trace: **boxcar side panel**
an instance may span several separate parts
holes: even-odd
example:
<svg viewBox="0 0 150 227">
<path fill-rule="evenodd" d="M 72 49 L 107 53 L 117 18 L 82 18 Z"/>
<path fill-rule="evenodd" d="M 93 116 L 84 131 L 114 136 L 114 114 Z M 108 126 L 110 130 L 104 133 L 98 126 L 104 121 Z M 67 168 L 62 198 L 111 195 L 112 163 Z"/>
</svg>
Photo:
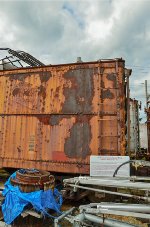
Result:
<svg viewBox="0 0 150 227">
<path fill-rule="evenodd" d="M 10 70 L 0 72 L 0 165 L 5 167 L 28 168 L 37 168 L 51 171 L 71 173 L 89 173 L 89 161 L 90 155 L 125 155 L 125 96 L 124 61 L 120 60 L 114 60 L 110 62 L 105 61 L 101 62 L 63 65 Z"/>
</svg>

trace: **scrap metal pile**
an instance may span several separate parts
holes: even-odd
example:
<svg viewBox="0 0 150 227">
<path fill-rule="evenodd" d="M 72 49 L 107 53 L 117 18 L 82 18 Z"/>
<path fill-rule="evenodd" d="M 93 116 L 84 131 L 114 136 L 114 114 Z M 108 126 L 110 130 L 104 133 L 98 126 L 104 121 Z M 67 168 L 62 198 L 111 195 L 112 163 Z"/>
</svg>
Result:
<svg viewBox="0 0 150 227">
<path fill-rule="evenodd" d="M 133 204 L 113 203 L 92 203 L 87 205 L 83 205 L 79 207 L 79 214 L 75 216 L 71 215 L 70 214 L 73 210 L 74 209 L 70 210 L 70 211 L 69 215 L 67 212 L 66 220 L 67 220 L 71 223 L 73 227 L 99 226 L 120 227 L 129 227 L 134 226 L 141 227 L 141 225 L 137 225 L 128 223 L 117 219 L 111 218 L 108 217 L 108 215 L 112 214 L 116 216 L 120 216 L 135 217 L 139 219 L 150 219 L 150 205 L 138 204 Z M 55 221 L 55 227 L 58 227 L 58 223 L 56 218 Z M 60 218 L 57 219 L 60 221 Z"/>
<path fill-rule="evenodd" d="M 73 194 L 85 192 L 86 191 L 95 193 L 96 203 L 92 203 L 81 205 L 77 208 L 73 207 L 65 212 L 60 212 L 60 208 L 62 204 L 62 198 L 59 192 L 54 187 L 54 183 L 55 181 L 54 176 L 47 172 L 33 169 L 22 169 L 13 174 L 5 184 L 5 188 L 3 192 L 5 199 L 2 205 L 2 209 L 4 220 L 6 224 L 11 224 L 16 217 L 21 214 L 21 216 L 31 215 L 42 219 L 46 214 L 48 218 L 52 217 L 47 209 L 52 209 L 59 215 L 53 219 L 54 226 L 58 227 L 62 221 L 69 222 L 74 227 L 100 226 L 121 227 L 142 227 L 141 223 L 150 223 L 150 198 L 149 194 L 150 188 L 150 177 L 133 176 L 123 177 L 117 174 L 121 167 L 129 163 L 133 163 L 135 167 L 142 166 L 150 166 L 150 162 L 135 160 L 126 162 L 117 167 L 112 177 L 104 176 L 98 177 L 84 176 L 76 177 L 64 180 L 64 185 L 67 193 Z M 139 220 L 140 224 L 130 223 L 126 220 L 119 218 L 121 217 L 134 218 Z M 69 194 L 66 194 L 66 198 L 69 198 Z M 107 195 L 111 195 L 111 197 L 105 196 Z M 68 226 L 66 224 L 61 226 Z M 31 210 L 28 209 L 32 206 Z"/>
<path fill-rule="evenodd" d="M 102 224 L 105 226 L 113 226 L 117 227 L 124 226 L 142 226 L 140 225 L 135 225 L 131 224 L 118 220 L 117 216 L 129 217 L 133 217 L 141 220 L 147 223 L 150 221 L 150 198 L 149 194 L 150 188 L 150 177 L 140 177 L 136 176 L 126 177 L 115 176 L 120 168 L 119 166 L 114 173 L 114 176 L 110 177 L 98 177 L 82 176 L 64 180 L 64 184 L 66 187 L 66 192 L 72 189 L 73 192 L 76 193 L 80 190 L 86 190 L 90 192 L 94 192 L 95 196 L 99 194 L 103 195 L 111 195 L 113 202 L 111 200 L 103 202 L 98 195 L 96 200 L 100 200 L 100 202 L 83 205 L 79 206 L 79 213 L 75 216 L 69 214 L 66 218 L 74 227 L 85 226 L 96 226 Z M 133 162 L 135 166 L 150 166 L 149 162 L 134 160 Z M 112 215 L 116 217 L 115 219 L 109 218 L 108 215 Z M 114 202 L 115 200 L 120 202 Z M 124 164 L 120 165 L 123 166 Z"/>
</svg>

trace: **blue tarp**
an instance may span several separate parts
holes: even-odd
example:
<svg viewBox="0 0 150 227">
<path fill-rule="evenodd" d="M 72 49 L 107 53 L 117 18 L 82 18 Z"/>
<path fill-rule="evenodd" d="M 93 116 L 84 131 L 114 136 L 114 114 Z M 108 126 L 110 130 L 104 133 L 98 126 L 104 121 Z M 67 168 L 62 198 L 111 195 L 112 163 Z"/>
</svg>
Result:
<svg viewBox="0 0 150 227">
<path fill-rule="evenodd" d="M 11 176 L 5 184 L 5 188 L 2 193 L 5 198 L 3 203 L 2 206 L 2 210 L 4 218 L 5 223 L 7 224 L 11 224 L 15 219 L 17 217 L 22 213 L 24 209 L 27 205 L 31 204 L 36 211 L 40 212 L 44 215 L 46 215 L 51 216 L 47 213 L 47 209 L 51 209 L 55 211 L 59 214 L 61 214 L 60 210 L 62 203 L 62 197 L 58 190 L 55 188 L 53 192 L 51 189 L 44 191 L 43 190 L 27 193 L 21 192 L 18 186 L 15 186 L 15 187 L 11 185 L 10 178 L 16 178 L 16 173 L 15 173 L 11 175 Z"/>
</svg>

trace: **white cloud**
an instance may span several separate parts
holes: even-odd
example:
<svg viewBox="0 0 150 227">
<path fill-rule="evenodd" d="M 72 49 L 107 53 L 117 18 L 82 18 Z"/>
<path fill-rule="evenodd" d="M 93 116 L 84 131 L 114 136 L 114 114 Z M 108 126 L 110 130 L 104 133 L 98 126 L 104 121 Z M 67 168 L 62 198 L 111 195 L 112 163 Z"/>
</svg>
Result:
<svg viewBox="0 0 150 227">
<path fill-rule="evenodd" d="M 14 1 L 4 1 L 0 0 L 0 33 L 1 47 L 9 47 L 13 49 L 20 49 L 28 52 L 32 54 L 40 60 L 48 64 L 74 62 L 77 56 L 81 56 L 84 61 L 93 60 L 104 58 L 122 57 L 126 60 L 126 64 L 133 69 L 133 74 L 131 78 L 131 85 L 133 85 L 131 93 L 135 98 L 140 99 L 144 101 L 144 90 L 141 86 L 141 92 L 136 92 L 135 84 L 144 82 L 145 78 L 149 79 L 150 73 L 150 68 L 147 68 L 150 63 L 149 59 L 150 47 L 150 22 L 149 17 L 150 5 L 150 1 L 146 0 L 80 0 L 72 0 L 27 1 Z M 140 68 L 134 66 L 137 65 L 146 69 L 147 73 L 140 74 Z"/>
</svg>

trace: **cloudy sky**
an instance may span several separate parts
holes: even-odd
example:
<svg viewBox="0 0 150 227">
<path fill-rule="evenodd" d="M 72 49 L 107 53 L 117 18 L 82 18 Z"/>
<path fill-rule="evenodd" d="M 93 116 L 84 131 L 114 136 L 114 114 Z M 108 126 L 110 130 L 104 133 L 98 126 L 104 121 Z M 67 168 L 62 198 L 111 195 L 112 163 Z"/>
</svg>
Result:
<svg viewBox="0 0 150 227">
<path fill-rule="evenodd" d="M 93 61 L 102 58 L 116 58 L 121 57 L 126 60 L 126 66 L 132 68 L 133 71 L 130 82 L 131 96 L 142 101 L 144 108 L 145 102 L 144 80 L 148 79 L 148 88 L 150 93 L 150 0 L 64 0 L 56 0 L 38 1 L 22 0 L 18 1 L 12 0 L 0 0 L 0 47 L 8 47 L 17 50 L 23 50 L 30 53 L 46 64 L 55 64 L 72 62 L 76 61 L 77 56 L 81 56 L 83 61 Z M 143 111 L 141 115 L 145 121 Z"/>
</svg>

